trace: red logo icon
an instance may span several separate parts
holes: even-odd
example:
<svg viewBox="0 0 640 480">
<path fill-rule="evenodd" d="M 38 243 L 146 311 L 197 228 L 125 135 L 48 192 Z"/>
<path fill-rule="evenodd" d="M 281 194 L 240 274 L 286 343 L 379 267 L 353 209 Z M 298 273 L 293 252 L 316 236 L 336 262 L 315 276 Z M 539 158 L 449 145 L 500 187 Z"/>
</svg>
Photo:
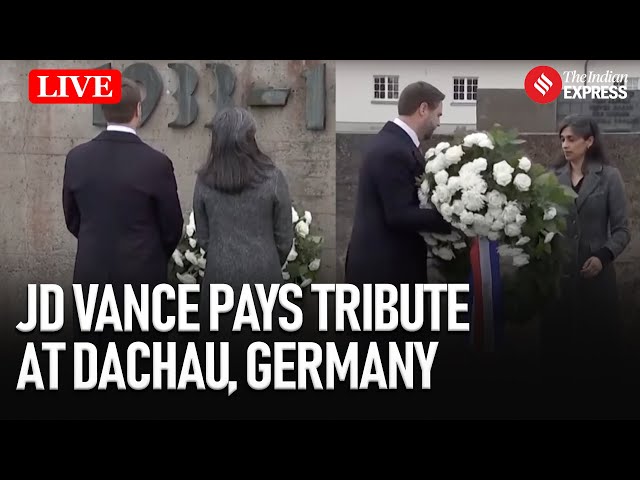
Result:
<svg viewBox="0 0 640 480">
<path fill-rule="evenodd" d="M 560 74 L 553 68 L 549 66 L 537 66 L 527 73 L 524 83 L 524 87 L 527 94 L 531 100 L 541 104 L 545 104 L 553 101 L 558 97 L 562 90 L 562 79 Z"/>
<path fill-rule="evenodd" d="M 121 98 L 121 72 L 117 70 L 89 69 L 38 69 L 29 72 L 28 83 L 29 100 L 33 103 L 40 104 L 114 104 L 119 102 Z"/>
</svg>

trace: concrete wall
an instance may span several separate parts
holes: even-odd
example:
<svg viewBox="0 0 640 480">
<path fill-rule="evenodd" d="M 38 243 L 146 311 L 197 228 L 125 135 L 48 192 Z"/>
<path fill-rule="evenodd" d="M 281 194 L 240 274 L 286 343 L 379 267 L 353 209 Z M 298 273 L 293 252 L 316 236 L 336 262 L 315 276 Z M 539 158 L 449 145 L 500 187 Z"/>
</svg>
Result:
<svg viewBox="0 0 640 480">
<path fill-rule="evenodd" d="M 92 105 L 34 105 L 29 102 L 27 80 L 29 71 L 36 68 L 94 68 L 107 63 L 122 71 L 134 62 L 129 60 L 80 60 L 76 61 L 0 61 L 0 264 L 3 270 L 0 306 L 6 312 L 9 305 L 25 306 L 26 284 L 32 282 L 70 283 L 77 242 L 66 229 L 61 204 L 61 189 L 65 156 L 70 148 L 97 135 L 102 128 L 92 125 Z M 325 241 L 320 280 L 334 282 L 335 268 L 335 66 L 334 61 L 220 61 L 231 66 L 236 75 L 235 102 L 241 105 L 251 87 L 291 88 L 288 103 L 283 107 L 251 107 L 258 121 L 258 138 L 261 145 L 286 173 L 294 200 L 312 212 L 315 225 Z M 195 171 L 205 156 L 209 145 L 210 131 L 205 126 L 216 111 L 216 84 L 211 70 L 205 66 L 212 60 L 155 60 L 146 62 L 156 68 L 165 86 L 155 109 L 139 132 L 143 140 L 166 153 L 173 160 L 182 204 L 186 216 L 191 208 Z M 175 129 L 167 126 L 177 116 L 177 104 L 172 94 L 178 86 L 176 73 L 167 66 L 171 62 L 184 62 L 195 68 L 199 81 L 195 94 L 199 109 L 197 120 L 185 129 Z M 305 122 L 306 84 L 303 70 L 318 63 L 326 63 L 326 126 L 324 130 L 307 130 Z"/>
</svg>

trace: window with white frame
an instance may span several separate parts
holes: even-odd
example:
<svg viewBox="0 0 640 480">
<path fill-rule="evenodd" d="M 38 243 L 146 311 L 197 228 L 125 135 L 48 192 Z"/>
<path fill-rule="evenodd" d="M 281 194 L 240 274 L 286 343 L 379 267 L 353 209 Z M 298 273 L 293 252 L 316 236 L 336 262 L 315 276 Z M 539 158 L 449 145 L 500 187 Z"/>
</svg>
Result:
<svg viewBox="0 0 640 480">
<path fill-rule="evenodd" d="M 628 90 L 638 90 L 640 81 L 639 83 L 640 78 L 638 77 L 626 77 L 626 83 L 625 80 L 624 80 L 617 82 L 613 82 L 614 87 L 615 86 L 626 86 L 627 91 Z"/>
<path fill-rule="evenodd" d="M 399 96 L 399 75 L 374 75 L 374 100 L 398 100 Z"/>
<path fill-rule="evenodd" d="M 478 77 L 453 77 L 453 102 L 475 102 L 477 99 Z"/>
</svg>

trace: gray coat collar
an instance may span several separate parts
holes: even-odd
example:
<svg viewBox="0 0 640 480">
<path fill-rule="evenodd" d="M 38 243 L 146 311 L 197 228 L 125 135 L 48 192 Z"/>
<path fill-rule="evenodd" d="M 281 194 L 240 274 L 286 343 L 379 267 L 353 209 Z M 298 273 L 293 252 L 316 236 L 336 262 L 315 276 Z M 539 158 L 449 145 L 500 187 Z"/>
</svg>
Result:
<svg viewBox="0 0 640 480">
<path fill-rule="evenodd" d="M 587 171 L 582 182 L 582 185 L 576 199 L 576 207 L 578 211 L 589 196 L 595 189 L 598 185 L 601 179 L 601 174 L 603 170 L 603 165 L 599 163 L 587 165 Z M 572 188 L 571 175 L 569 163 L 568 162 L 558 170 L 558 178 L 560 183 Z"/>
</svg>

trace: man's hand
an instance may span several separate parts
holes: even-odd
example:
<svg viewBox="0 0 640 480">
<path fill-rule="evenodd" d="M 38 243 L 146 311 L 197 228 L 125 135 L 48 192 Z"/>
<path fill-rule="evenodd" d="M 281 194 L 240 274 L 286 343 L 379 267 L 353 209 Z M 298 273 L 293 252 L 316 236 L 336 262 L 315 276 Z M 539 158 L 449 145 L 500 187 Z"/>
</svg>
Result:
<svg viewBox="0 0 640 480">
<path fill-rule="evenodd" d="M 603 267 L 602 263 L 598 257 L 593 256 L 588 258 L 584 264 L 580 272 L 583 277 L 588 278 L 592 278 L 598 275 L 601 271 Z"/>
</svg>

